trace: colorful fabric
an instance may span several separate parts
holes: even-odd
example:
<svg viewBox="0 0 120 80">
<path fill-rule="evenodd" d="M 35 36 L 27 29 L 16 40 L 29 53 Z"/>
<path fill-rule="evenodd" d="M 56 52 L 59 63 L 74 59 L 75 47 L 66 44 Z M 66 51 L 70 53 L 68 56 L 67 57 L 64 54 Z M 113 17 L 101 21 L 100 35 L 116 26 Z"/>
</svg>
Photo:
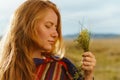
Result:
<svg viewBox="0 0 120 80">
<path fill-rule="evenodd" d="M 56 60 L 53 58 L 49 57 L 45 59 L 42 59 L 34 58 L 34 61 L 36 65 L 37 71 L 36 69 L 36 73 L 37 75 L 35 80 L 82 80 L 81 77 L 82 79 L 81 75 L 78 79 L 74 79 L 75 74 L 77 71 L 76 67 L 71 63 L 68 59 L 64 58 L 60 60 Z"/>
</svg>

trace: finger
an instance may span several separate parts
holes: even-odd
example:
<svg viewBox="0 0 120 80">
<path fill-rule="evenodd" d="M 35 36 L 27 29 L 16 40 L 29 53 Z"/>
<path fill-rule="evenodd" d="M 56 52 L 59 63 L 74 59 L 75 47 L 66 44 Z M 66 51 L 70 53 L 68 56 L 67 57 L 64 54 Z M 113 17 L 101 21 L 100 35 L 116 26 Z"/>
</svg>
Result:
<svg viewBox="0 0 120 80">
<path fill-rule="evenodd" d="M 83 56 L 87 57 L 91 57 L 95 58 L 96 57 L 92 54 L 94 53 L 89 52 L 85 52 L 85 54 L 84 52 L 82 56 L 85 57 Z"/>
<path fill-rule="evenodd" d="M 96 59 L 95 58 L 87 57 L 82 57 L 82 62 L 87 62 L 96 63 Z"/>
<path fill-rule="evenodd" d="M 85 70 L 90 71 L 94 70 L 94 67 L 92 66 L 88 66 L 82 65 L 82 69 Z"/>
<path fill-rule="evenodd" d="M 90 57 L 82 57 L 82 61 L 92 62 L 93 59 Z"/>
<path fill-rule="evenodd" d="M 91 66 L 93 64 L 89 62 L 83 62 L 83 64 L 81 65 L 87 66 Z"/>
<path fill-rule="evenodd" d="M 96 64 L 96 59 L 94 58 L 86 57 L 82 60 L 82 64 L 88 65 L 90 65 L 94 67 Z M 87 64 L 87 63 L 88 63 L 89 64 Z"/>
</svg>

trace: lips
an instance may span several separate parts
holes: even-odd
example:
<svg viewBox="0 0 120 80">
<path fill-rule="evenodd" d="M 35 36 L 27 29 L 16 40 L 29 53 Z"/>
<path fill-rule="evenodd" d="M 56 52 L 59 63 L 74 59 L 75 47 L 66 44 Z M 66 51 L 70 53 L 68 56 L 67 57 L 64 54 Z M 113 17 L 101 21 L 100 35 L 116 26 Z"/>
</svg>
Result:
<svg viewBox="0 0 120 80">
<path fill-rule="evenodd" d="M 55 41 L 51 40 L 48 41 L 48 42 L 53 45 L 55 44 Z"/>
</svg>

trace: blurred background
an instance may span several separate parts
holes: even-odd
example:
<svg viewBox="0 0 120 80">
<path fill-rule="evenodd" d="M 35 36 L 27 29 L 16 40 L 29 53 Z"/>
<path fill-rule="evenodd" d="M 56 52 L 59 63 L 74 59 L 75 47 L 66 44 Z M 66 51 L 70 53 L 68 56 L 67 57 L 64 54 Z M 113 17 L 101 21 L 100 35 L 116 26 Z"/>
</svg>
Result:
<svg viewBox="0 0 120 80">
<path fill-rule="evenodd" d="M 76 45 L 75 40 L 76 39 L 78 35 L 81 30 L 81 27 L 84 27 L 88 29 L 92 35 L 91 36 L 90 47 L 90 51 L 92 51 L 95 55 L 97 60 L 97 64 L 95 68 L 95 80 L 120 80 L 120 75 L 119 77 L 120 71 L 120 48 L 120 23 L 120 0 L 50 0 L 53 2 L 57 5 L 61 13 L 62 21 L 62 32 L 63 34 L 66 47 L 66 55 L 64 56 L 68 57 L 77 67 L 80 64 L 81 56 L 83 52 L 81 48 L 77 47 L 77 43 Z M 0 2 L 0 35 L 1 37 L 4 36 L 8 29 L 9 25 L 10 19 L 14 11 L 19 5 L 25 1 L 26 0 L 4 0 Z"/>
</svg>

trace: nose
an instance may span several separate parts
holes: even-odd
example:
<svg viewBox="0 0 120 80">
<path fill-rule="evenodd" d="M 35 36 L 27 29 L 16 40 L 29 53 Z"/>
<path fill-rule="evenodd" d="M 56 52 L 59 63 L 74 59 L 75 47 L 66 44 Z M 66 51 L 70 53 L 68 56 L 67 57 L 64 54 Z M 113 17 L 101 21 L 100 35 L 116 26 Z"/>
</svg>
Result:
<svg viewBox="0 0 120 80">
<path fill-rule="evenodd" d="M 52 35 L 53 38 L 58 38 L 58 31 L 56 30 L 54 30 L 51 35 Z"/>
</svg>

